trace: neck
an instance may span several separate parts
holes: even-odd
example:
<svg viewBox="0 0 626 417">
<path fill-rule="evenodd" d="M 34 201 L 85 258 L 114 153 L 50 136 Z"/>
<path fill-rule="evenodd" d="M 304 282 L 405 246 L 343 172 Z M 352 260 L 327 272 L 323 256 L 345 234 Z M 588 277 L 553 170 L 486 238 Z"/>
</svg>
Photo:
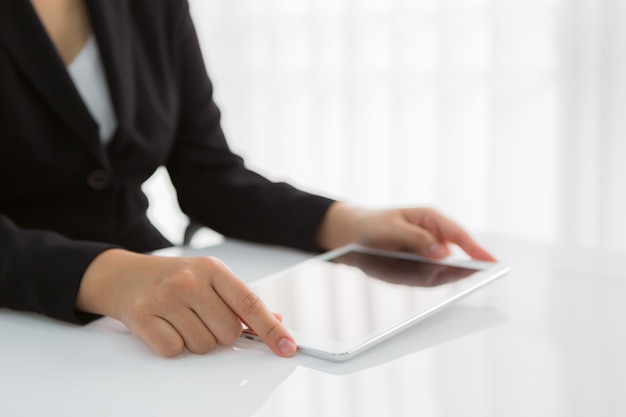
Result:
<svg viewBox="0 0 626 417">
<path fill-rule="evenodd" d="M 69 65 L 78 54 L 89 38 L 91 34 L 91 28 L 85 4 L 82 0 L 31 0 L 31 2 L 48 33 L 59 54 L 66 65 Z"/>
</svg>

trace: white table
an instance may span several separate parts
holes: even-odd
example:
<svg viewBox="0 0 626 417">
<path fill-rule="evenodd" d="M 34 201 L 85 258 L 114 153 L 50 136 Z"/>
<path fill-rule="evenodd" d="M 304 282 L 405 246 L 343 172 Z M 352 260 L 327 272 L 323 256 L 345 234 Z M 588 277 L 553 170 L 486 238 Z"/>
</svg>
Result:
<svg viewBox="0 0 626 417">
<path fill-rule="evenodd" d="M 174 359 L 159 358 L 114 320 L 102 319 L 82 328 L 34 315 L 0 309 L 0 415 L 9 417 L 86 416 L 372 416 L 626 416 L 626 256 L 604 252 L 484 236 L 481 241 L 514 269 L 509 275 L 456 305 L 346 363 L 330 363 L 299 354 L 289 360 L 276 357 L 261 344 L 242 339 L 233 346 L 222 347 L 206 356 L 186 354 Z M 306 258 L 309 254 L 227 240 L 221 245 L 200 250 L 187 250 L 186 254 L 210 254 L 223 258 L 244 280 L 251 281 Z"/>
</svg>

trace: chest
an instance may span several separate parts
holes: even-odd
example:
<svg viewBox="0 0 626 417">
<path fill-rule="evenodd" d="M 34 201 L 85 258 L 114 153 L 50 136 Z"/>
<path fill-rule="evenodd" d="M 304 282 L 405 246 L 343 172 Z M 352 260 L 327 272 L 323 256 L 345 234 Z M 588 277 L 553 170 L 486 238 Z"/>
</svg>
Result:
<svg viewBox="0 0 626 417">
<path fill-rule="evenodd" d="M 104 71 L 111 91 L 112 103 L 118 124 L 111 140 L 105 147 L 100 140 L 99 126 L 92 116 L 65 67 L 52 50 L 40 39 L 33 49 L 24 49 L 17 53 L 0 44 L 0 198 L 9 200 L 26 199 L 38 194 L 65 193 L 86 185 L 85 179 L 96 170 L 105 170 L 124 182 L 141 183 L 166 162 L 175 139 L 179 104 L 175 75 L 172 68 L 163 65 L 168 51 L 144 44 L 138 34 L 130 33 L 122 46 L 115 39 L 107 38 L 102 42 Z"/>
</svg>

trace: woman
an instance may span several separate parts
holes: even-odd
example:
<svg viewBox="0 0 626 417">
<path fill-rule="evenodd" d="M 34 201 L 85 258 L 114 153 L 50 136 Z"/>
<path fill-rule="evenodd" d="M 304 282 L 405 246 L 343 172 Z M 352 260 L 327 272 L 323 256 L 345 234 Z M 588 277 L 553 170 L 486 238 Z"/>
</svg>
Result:
<svg viewBox="0 0 626 417">
<path fill-rule="evenodd" d="M 328 250 L 352 242 L 383 248 L 409 250 L 435 258 L 447 256 L 449 243 L 457 244 L 475 259 L 493 260 L 463 229 L 434 210 L 422 208 L 381 210 L 366 210 L 303 192 L 283 183 L 273 183 L 246 168 L 241 158 L 231 152 L 226 144 L 186 0 L 6 0 L 0 6 L 0 306 L 39 312 L 62 320 L 84 323 L 104 314 L 119 320 L 160 354 L 168 357 L 177 355 L 185 348 L 194 353 L 207 353 L 217 344 L 230 344 L 242 333 L 242 322 L 252 328 L 278 356 L 292 356 L 297 344 L 278 319 L 220 260 L 209 258 L 164 258 L 142 254 L 171 244 L 146 220 L 147 202 L 139 187 L 158 167 L 165 165 L 176 188 L 182 210 L 194 220 L 229 236 L 311 250 Z"/>
</svg>

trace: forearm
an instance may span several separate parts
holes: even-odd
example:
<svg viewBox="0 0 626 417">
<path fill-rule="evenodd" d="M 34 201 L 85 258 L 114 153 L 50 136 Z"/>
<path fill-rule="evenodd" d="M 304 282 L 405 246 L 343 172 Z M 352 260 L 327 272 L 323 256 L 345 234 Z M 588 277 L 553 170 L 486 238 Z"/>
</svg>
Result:
<svg viewBox="0 0 626 417">
<path fill-rule="evenodd" d="M 74 304 L 80 283 L 85 270 L 95 257 L 113 245 L 71 240 L 50 231 L 27 230 L 19 228 L 6 217 L 0 214 L 0 305 L 14 309 L 32 311 L 66 321 L 83 323 L 96 317 L 77 314 L 74 308 Z"/>
</svg>

